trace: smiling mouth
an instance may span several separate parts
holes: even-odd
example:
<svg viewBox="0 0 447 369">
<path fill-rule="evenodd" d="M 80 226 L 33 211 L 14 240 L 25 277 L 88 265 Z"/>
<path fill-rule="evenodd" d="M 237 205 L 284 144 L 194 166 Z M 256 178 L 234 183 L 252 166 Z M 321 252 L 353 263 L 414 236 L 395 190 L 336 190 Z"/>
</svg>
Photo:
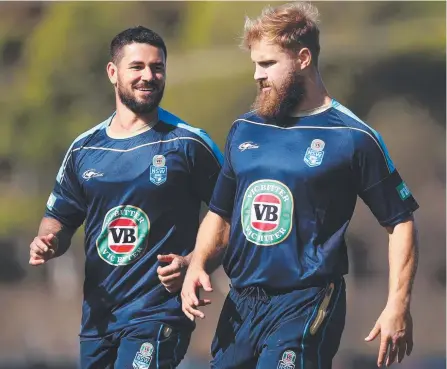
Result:
<svg viewBox="0 0 447 369">
<path fill-rule="evenodd" d="M 143 92 L 154 92 L 155 90 L 155 88 L 136 88 L 136 90 Z"/>
</svg>

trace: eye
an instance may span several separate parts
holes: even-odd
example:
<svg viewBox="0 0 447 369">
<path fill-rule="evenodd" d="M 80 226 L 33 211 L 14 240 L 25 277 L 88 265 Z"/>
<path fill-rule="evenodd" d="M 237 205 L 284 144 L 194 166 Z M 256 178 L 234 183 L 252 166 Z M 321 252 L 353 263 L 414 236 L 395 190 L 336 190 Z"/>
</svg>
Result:
<svg viewBox="0 0 447 369">
<path fill-rule="evenodd" d="M 277 63 L 274 61 L 262 61 L 264 62 L 259 62 L 258 65 L 264 68 L 270 67 L 271 66 Z"/>
</svg>

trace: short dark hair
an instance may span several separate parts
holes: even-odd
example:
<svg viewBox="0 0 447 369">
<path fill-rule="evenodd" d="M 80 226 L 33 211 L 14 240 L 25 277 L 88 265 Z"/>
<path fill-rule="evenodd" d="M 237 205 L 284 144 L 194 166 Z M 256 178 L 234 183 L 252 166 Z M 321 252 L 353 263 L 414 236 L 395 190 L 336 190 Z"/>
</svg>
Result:
<svg viewBox="0 0 447 369">
<path fill-rule="evenodd" d="M 137 26 L 135 27 L 129 28 L 116 35 L 111 42 L 110 47 L 110 53 L 111 61 L 115 63 L 115 64 L 120 61 L 122 48 L 127 45 L 134 43 L 142 43 L 151 45 L 156 47 L 161 48 L 164 53 L 166 60 L 167 56 L 167 51 L 166 46 L 161 36 L 155 32 L 145 27 L 141 26 Z"/>
</svg>

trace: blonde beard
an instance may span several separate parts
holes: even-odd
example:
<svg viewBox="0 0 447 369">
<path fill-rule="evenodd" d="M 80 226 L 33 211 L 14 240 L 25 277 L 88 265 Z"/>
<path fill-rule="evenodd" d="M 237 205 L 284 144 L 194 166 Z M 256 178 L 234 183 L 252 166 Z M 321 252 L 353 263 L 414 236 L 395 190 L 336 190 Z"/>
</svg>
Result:
<svg viewBox="0 0 447 369">
<path fill-rule="evenodd" d="M 301 102 L 305 94 L 304 81 L 303 77 L 295 74 L 289 74 L 285 82 L 278 88 L 270 83 L 271 89 L 267 92 L 262 92 L 261 87 L 252 106 L 258 115 L 268 120 L 277 120 L 286 117 L 292 110 L 296 106 Z"/>
</svg>

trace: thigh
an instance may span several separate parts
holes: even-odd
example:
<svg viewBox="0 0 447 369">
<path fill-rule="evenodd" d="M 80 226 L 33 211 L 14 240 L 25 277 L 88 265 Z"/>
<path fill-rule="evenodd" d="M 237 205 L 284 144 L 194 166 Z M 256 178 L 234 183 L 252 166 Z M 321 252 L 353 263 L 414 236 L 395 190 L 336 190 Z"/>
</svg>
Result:
<svg viewBox="0 0 447 369">
<path fill-rule="evenodd" d="M 117 358 L 115 365 L 115 369 L 172 369 L 177 367 L 185 355 L 190 341 L 191 331 L 181 331 L 162 323 L 150 322 L 152 323 L 144 323 L 126 330 L 123 334 L 120 339 Z"/>
<path fill-rule="evenodd" d="M 335 284 L 330 297 L 327 289 L 323 295 L 312 305 L 305 307 L 305 311 L 293 318 L 286 320 L 269 336 L 258 360 L 257 369 L 267 369 L 271 368 L 286 369 L 330 369 L 332 365 L 332 360 L 338 349 L 344 327 L 346 303 L 344 280 Z"/>
<path fill-rule="evenodd" d="M 223 306 L 219 319 L 215 335 L 212 342 L 211 349 L 212 358 L 211 365 L 211 369 L 255 369 L 256 365 L 256 360 L 254 357 L 254 346 L 250 336 L 250 326 L 251 316 L 249 311 L 250 309 L 246 301 L 239 298 L 236 292 L 230 291 Z"/>
<path fill-rule="evenodd" d="M 112 341 L 106 338 L 95 340 L 82 340 L 80 343 L 80 369 L 95 369 L 99 368 L 108 369 L 113 369 L 117 354 L 117 346 L 112 343 Z"/>
</svg>

